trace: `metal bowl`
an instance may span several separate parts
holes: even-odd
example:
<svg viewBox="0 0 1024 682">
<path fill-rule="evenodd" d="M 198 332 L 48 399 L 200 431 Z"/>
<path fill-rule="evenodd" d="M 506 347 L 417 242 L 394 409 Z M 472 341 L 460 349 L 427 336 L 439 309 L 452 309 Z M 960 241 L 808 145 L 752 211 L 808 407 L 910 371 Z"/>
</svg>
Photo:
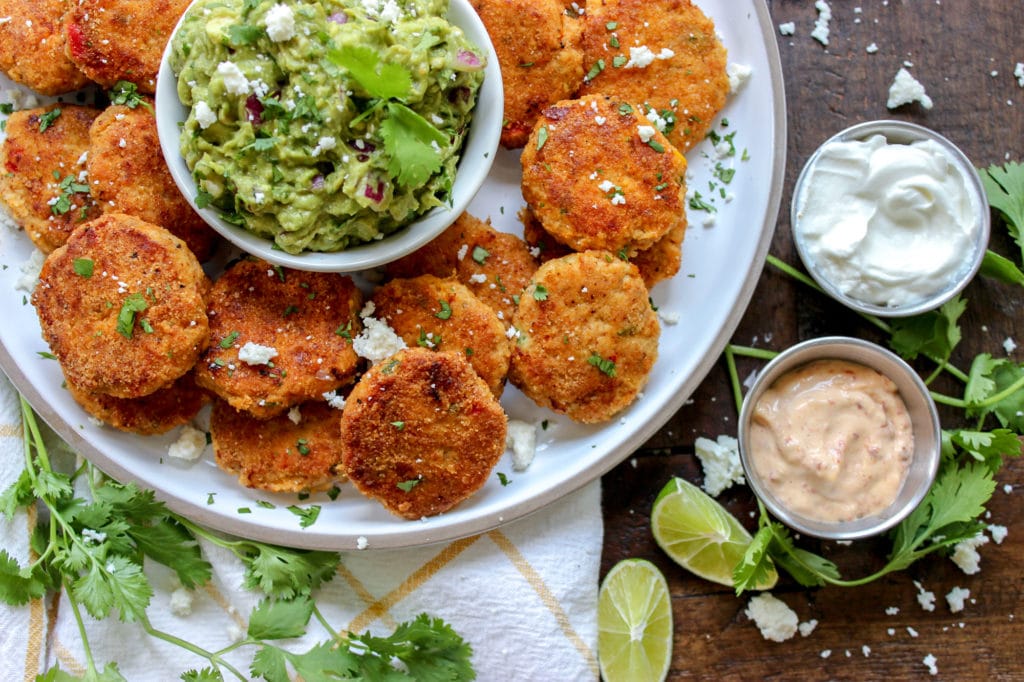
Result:
<svg viewBox="0 0 1024 682">
<path fill-rule="evenodd" d="M 959 293 L 971 280 L 981 266 L 988 244 L 990 232 L 990 215 L 984 186 L 975 167 L 957 146 L 937 132 L 916 124 L 894 120 L 877 120 L 854 125 L 829 138 L 812 154 L 799 175 L 794 188 L 791 209 L 791 225 L 794 241 L 801 259 L 810 275 L 826 293 L 849 308 L 862 313 L 885 317 L 905 317 L 936 309 Z M 842 291 L 837 284 L 829 279 L 811 253 L 798 227 L 806 197 L 807 185 L 824 148 L 835 142 L 862 141 L 876 135 L 882 135 L 889 144 L 910 144 L 918 141 L 931 140 L 938 144 L 946 153 L 953 165 L 961 174 L 976 216 L 974 247 L 962 254 L 962 263 L 952 280 L 926 297 L 903 305 L 887 306 L 861 300 Z M 906 258 L 913 258 L 915 254 L 906 254 Z"/>
<path fill-rule="evenodd" d="M 795 345 L 774 358 L 759 375 L 744 400 L 740 414 L 738 439 L 741 460 L 748 483 L 757 497 L 774 517 L 800 533 L 833 540 L 851 540 L 880 534 L 897 524 L 917 507 L 933 483 L 940 462 L 941 434 L 937 410 L 926 386 L 914 370 L 896 355 L 875 344 L 855 338 L 841 337 L 822 337 Z M 909 412 L 914 440 L 913 455 L 901 487 L 894 501 L 882 511 L 849 521 L 829 522 L 804 516 L 791 510 L 770 491 L 751 462 L 751 428 L 754 409 L 764 392 L 778 379 L 790 371 L 817 360 L 843 360 L 863 365 L 876 370 L 894 382 Z"/>
</svg>

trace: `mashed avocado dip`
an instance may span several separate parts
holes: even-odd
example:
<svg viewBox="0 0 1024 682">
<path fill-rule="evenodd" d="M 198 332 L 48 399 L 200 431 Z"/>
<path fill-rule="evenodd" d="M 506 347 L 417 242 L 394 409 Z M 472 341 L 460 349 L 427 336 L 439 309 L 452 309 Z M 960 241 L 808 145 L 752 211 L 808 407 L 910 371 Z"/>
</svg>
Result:
<svg viewBox="0 0 1024 682">
<path fill-rule="evenodd" d="M 226 219 L 275 242 L 284 252 L 335 251 L 383 237 L 448 199 L 459 155 L 483 76 L 484 55 L 446 18 L 449 0 L 199 0 L 191 6 L 172 42 L 171 66 L 178 79 L 178 96 L 191 110 L 181 132 L 181 151 L 198 185 L 197 205 L 220 208 Z"/>
</svg>

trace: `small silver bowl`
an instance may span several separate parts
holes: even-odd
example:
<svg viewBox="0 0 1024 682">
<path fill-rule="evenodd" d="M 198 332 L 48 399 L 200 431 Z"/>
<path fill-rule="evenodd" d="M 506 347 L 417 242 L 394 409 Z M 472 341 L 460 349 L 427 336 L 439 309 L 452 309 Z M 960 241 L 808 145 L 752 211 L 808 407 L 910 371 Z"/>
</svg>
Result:
<svg viewBox="0 0 1024 682">
<path fill-rule="evenodd" d="M 895 354 L 875 344 L 855 338 L 841 337 L 822 337 L 800 343 L 788 349 L 770 361 L 759 375 L 744 400 L 739 419 L 738 441 L 741 461 L 747 482 L 757 497 L 775 518 L 800 533 L 832 540 L 854 540 L 880 534 L 897 524 L 916 508 L 932 485 L 939 465 L 941 448 L 941 433 L 937 410 L 924 383 L 914 370 Z M 751 427 L 755 407 L 765 391 L 778 379 L 790 371 L 817 360 L 843 360 L 859 364 L 876 370 L 894 382 L 909 412 L 914 440 L 913 454 L 902 485 L 894 501 L 882 511 L 849 521 L 829 522 L 807 517 L 791 510 L 768 489 L 751 462 Z"/>
<path fill-rule="evenodd" d="M 990 213 L 984 186 L 975 167 L 961 150 L 949 140 L 933 130 L 912 123 L 895 120 L 877 120 L 857 124 L 841 131 L 824 142 L 810 157 L 799 175 L 794 188 L 791 207 L 791 227 L 795 245 L 806 270 L 825 292 L 841 303 L 858 312 L 884 317 L 905 317 L 936 309 L 951 299 L 966 287 L 981 266 L 988 244 L 990 232 Z M 846 293 L 821 270 L 798 227 L 805 202 L 806 186 L 824 149 L 833 142 L 862 141 L 876 135 L 882 135 L 889 144 L 909 144 L 930 139 L 941 147 L 962 176 L 976 218 L 974 243 L 971 248 L 962 254 L 963 260 L 954 277 L 943 287 L 922 298 L 900 305 L 883 305 L 859 299 Z M 908 259 L 916 258 L 914 253 L 907 253 L 903 256 Z"/>
</svg>

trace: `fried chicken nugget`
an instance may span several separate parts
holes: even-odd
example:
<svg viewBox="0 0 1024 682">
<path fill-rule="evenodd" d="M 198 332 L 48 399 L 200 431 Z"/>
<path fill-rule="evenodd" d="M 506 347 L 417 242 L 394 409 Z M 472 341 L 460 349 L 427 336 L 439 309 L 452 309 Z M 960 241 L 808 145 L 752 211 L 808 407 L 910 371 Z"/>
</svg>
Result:
<svg viewBox="0 0 1024 682">
<path fill-rule="evenodd" d="M 248 412 L 236 410 L 224 401 L 216 400 L 211 413 L 210 428 L 216 463 L 225 472 L 236 475 L 243 486 L 273 492 L 316 492 L 328 489 L 345 478 L 341 470 L 341 443 L 338 411 L 321 401 L 305 402 L 291 412 L 265 420 L 258 419 Z"/>
<path fill-rule="evenodd" d="M 297 404 L 316 399 L 353 381 L 360 360 L 352 348 L 352 340 L 362 329 L 358 313 L 362 306 L 362 294 L 350 277 L 334 273 L 306 272 L 277 267 L 256 259 L 243 259 L 226 271 L 214 284 L 209 297 L 210 345 L 196 367 L 196 381 L 238 409 L 247 411 L 260 418 L 270 418 Z"/>
<path fill-rule="evenodd" d="M 191 0 L 75 0 L 65 18 L 66 54 L 84 73 L 105 88 L 110 88 L 122 80 L 134 83 L 140 92 L 153 95 L 161 57 L 175 27 Z"/>
<path fill-rule="evenodd" d="M 600 95 L 594 95 L 576 100 L 564 100 L 544 110 L 521 156 L 523 195 L 531 210 L 547 231 L 559 241 L 577 251 L 594 249 L 633 254 L 652 245 L 672 229 L 685 221 L 685 184 L 686 160 L 634 105 Z"/>
<path fill-rule="evenodd" d="M 200 265 L 185 243 L 162 228 L 125 214 L 106 214 L 74 230 L 65 245 L 52 252 L 44 262 L 32 299 L 45 338 L 69 382 L 82 392 L 107 394 L 116 398 L 140 398 L 165 387 L 189 371 L 207 345 L 209 332 L 203 297 L 210 285 Z"/>
<path fill-rule="evenodd" d="M 69 381 L 64 382 L 71 396 L 87 413 L 117 429 L 142 435 L 151 435 L 164 433 L 180 425 L 190 422 L 210 400 L 210 394 L 196 386 L 192 372 L 188 372 L 168 386 L 140 398 L 118 398 L 103 394 L 83 391 Z"/>
<path fill-rule="evenodd" d="M 0 177 L 0 192 L 13 218 L 42 252 L 48 253 L 65 243 L 72 230 L 101 213 L 90 195 L 86 167 L 90 126 L 100 112 L 96 109 L 74 105 L 52 105 L 46 107 L 17 111 L 8 118 L 6 127 L 7 137 L 0 149 L 0 161 L 4 170 Z"/>
<path fill-rule="evenodd" d="M 515 235 L 496 230 L 490 224 L 464 212 L 454 223 L 435 239 L 412 253 L 387 265 L 385 271 L 391 277 L 411 278 L 423 274 L 431 274 L 442 278 L 454 276 L 482 301 L 490 306 L 507 325 L 515 311 L 516 299 L 528 282 L 538 265 L 527 244 Z"/>
<path fill-rule="evenodd" d="M 97 117 L 90 128 L 90 149 L 87 165 L 92 195 L 102 211 L 127 213 L 163 227 L 185 241 L 200 261 L 209 260 L 217 235 L 191 207 L 174 182 L 161 152 L 151 100 L 146 100 L 146 104 L 131 108 L 120 105 L 110 106 Z"/>
<path fill-rule="evenodd" d="M 716 35 L 713 21 L 690 0 L 587 0 L 582 41 L 585 54 L 584 66 L 588 73 L 578 94 L 607 94 L 631 102 L 644 103 L 655 110 L 670 142 L 684 153 L 703 139 L 715 117 L 724 107 L 729 90 L 726 50 Z"/>
<path fill-rule="evenodd" d="M 518 334 L 513 351 L 509 380 L 539 405 L 550 408 L 582 423 L 605 422 L 633 402 L 647 381 L 658 352 L 659 324 L 648 300 L 648 292 L 635 266 L 607 252 L 590 251 L 572 254 L 543 263 L 524 293 L 514 321 Z"/>
<path fill-rule="evenodd" d="M 583 53 L 579 46 L 581 23 L 567 14 L 561 0 L 473 0 L 472 4 L 485 26 L 495 48 L 499 63 L 504 87 L 504 122 L 500 143 L 507 148 L 518 148 L 524 145 L 541 110 L 554 102 L 573 96 L 583 76 Z"/>
<path fill-rule="evenodd" d="M 0 70 L 11 79 L 45 95 L 57 95 L 82 88 L 90 82 L 88 78 L 65 54 L 64 18 L 73 0 L 0 0 L 0 15 L 4 20 L 0 25 Z"/>
<path fill-rule="evenodd" d="M 507 419 L 496 398 L 460 352 L 434 352 L 421 348 L 409 348 L 372 367 L 357 384 L 346 401 L 341 420 L 342 462 L 349 479 L 360 492 L 379 501 L 389 512 L 408 519 L 416 519 L 450 510 L 483 486 L 504 451 Z"/>
<path fill-rule="evenodd" d="M 377 319 L 385 321 L 408 345 L 460 353 L 466 356 L 474 369 L 496 396 L 501 396 L 509 366 L 510 350 L 505 328 L 492 309 L 481 301 L 463 285 L 452 279 L 442 279 L 429 274 L 410 279 L 394 279 L 377 289 L 372 298 Z"/>
</svg>

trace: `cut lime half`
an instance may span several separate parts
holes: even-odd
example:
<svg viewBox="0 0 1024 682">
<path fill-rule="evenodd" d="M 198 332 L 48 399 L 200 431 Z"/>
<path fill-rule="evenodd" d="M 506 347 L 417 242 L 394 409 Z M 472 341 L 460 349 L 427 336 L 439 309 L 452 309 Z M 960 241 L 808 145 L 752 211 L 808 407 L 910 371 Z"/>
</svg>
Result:
<svg viewBox="0 0 1024 682">
<path fill-rule="evenodd" d="M 640 559 L 626 559 L 616 564 L 608 573 L 600 587 L 598 605 L 598 653 L 602 677 L 607 682 L 658 682 L 665 679 L 671 662 L 673 638 L 672 616 L 668 585 L 663 575 L 651 562 Z"/>
<path fill-rule="evenodd" d="M 752 540 L 750 533 L 722 506 L 698 487 L 681 478 L 673 478 L 660 492 L 654 503 L 651 515 L 652 533 L 657 543 L 676 563 L 700 577 L 723 585 L 733 586 L 733 570 L 739 564 Z M 755 589 L 768 590 L 775 585 L 779 576 L 772 566 L 770 572 Z"/>
</svg>

